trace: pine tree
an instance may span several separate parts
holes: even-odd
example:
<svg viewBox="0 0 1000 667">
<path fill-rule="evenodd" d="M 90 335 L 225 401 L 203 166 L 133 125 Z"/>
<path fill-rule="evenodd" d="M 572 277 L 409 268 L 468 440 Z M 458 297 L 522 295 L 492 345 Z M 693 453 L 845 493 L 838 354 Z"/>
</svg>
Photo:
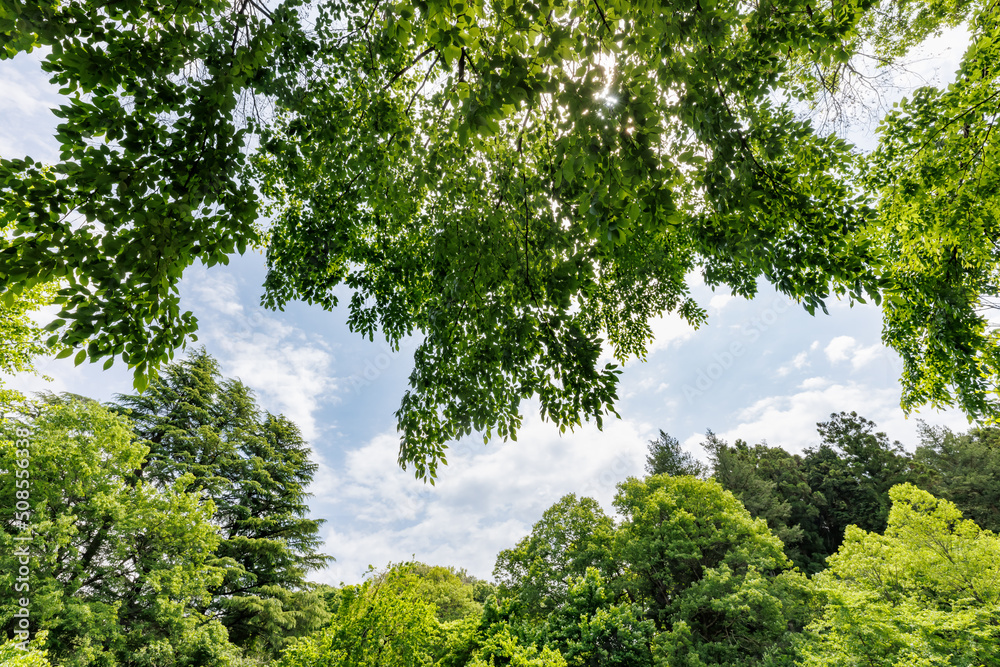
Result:
<svg viewBox="0 0 1000 667">
<path fill-rule="evenodd" d="M 308 518 L 307 487 L 319 467 L 309 459 L 309 448 L 296 425 L 283 416 L 260 411 L 249 388 L 238 380 L 222 379 L 218 363 L 202 349 L 186 360 L 168 366 L 142 395 L 118 395 L 116 408 L 134 420 L 137 435 L 151 452 L 135 476 L 164 487 L 186 473 L 196 478 L 190 488 L 211 497 L 217 509 L 214 518 L 222 539 L 216 554 L 228 566 L 225 581 L 215 589 L 206 610 L 225 624 L 234 643 L 274 654 L 291 636 L 300 636 L 321 626 L 329 618 L 323 600 L 306 580 L 308 571 L 324 567 L 332 558 L 319 552 L 321 519 Z"/>
</svg>

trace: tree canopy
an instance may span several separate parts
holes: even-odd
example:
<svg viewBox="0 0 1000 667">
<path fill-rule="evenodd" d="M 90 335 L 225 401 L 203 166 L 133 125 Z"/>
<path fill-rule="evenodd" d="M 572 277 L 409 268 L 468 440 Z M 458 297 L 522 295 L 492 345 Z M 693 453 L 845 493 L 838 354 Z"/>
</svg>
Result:
<svg viewBox="0 0 1000 667">
<path fill-rule="evenodd" d="M 807 646 L 805 664 L 809 667 L 846 664 L 891 665 L 939 665 L 992 664 L 1000 660 L 1000 638 L 995 617 L 1000 606 L 1000 582 L 997 554 L 1000 548 L 997 535 L 964 518 L 955 505 L 905 483 L 891 489 L 892 506 L 885 535 L 868 533 L 852 525 L 839 552 L 830 558 L 830 567 L 819 579 L 831 598 L 822 617 L 813 624 L 813 642 Z"/>
<path fill-rule="evenodd" d="M 320 627 L 326 620 L 325 607 L 306 579 L 311 571 L 325 567 L 332 558 L 319 552 L 321 519 L 309 518 L 306 489 L 318 467 L 296 425 L 283 416 L 260 411 L 251 392 L 241 381 L 222 378 L 216 361 L 202 349 L 181 362 L 169 364 L 142 395 L 118 396 L 115 407 L 131 419 L 135 436 L 150 450 L 136 476 L 158 487 L 167 487 L 190 475 L 189 490 L 202 492 L 214 502 L 213 521 L 218 525 L 220 542 L 214 553 L 227 565 L 225 581 L 213 588 L 208 611 L 221 620 L 232 642 L 273 654 L 291 638 Z"/>
<path fill-rule="evenodd" d="M 53 337 L 80 361 L 120 358 L 136 370 L 138 388 L 197 330 L 194 318 L 180 308 L 176 284 L 193 261 L 215 264 L 254 245 L 266 248 L 269 268 L 262 302 L 278 309 L 294 298 L 335 308 L 340 285 L 351 290 L 347 321 L 354 331 L 398 345 L 404 336 L 419 335 L 414 371 L 396 416 L 402 434 L 400 462 L 433 479 L 449 441 L 472 432 L 515 438 L 525 398 L 538 397 L 543 414 L 563 429 L 614 414 L 618 368 L 597 362 L 605 344 L 621 359 L 644 356 L 652 335 L 650 319 L 672 311 L 697 327 L 707 314 L 689 295 L 689 274 L 751 298 L 763 279 L 813 312 L 831 298 L 884 301 L 884 340 L 904 357 L 904 406 L 957 404 L 973 416 L 997 416 L 998 347 L 981 309 L 997 291 L 994 161 L 999 20 L 991 2 L 708 2 L 441 0 L 276 2 L 200 0 L 136 2 L 2 0 L 3 59 L 39 47 L 48 49 L 42 64 L 66 99 L 57 110 L 60 159 L 50 166 L 20 156 L 0 158 L 0 206 L 13 231 L 0 243 L 0 279 L 6 295 L 58 280 Z M 946 89 L 921 88 L 884 119 L 877 150 L 864 156 L 840 136 L 816 129 L 804 110 L 848 86 L 867 47 L 885 64 L 933 32 L 966 21 L 973 36 L 955 83 Z"/>
<path fill-rule="evenodd" d="M 319 552 L 321 520 L 309 518 L 306 489 L 317 467 L 296 426 L 280 415 L 261 413 L 248 389 L 238 381 L 221 379 L 215 360 L 202 351 L 181 363 L 168 365 L 142 396 L 118 396 L 119 405 L 104 406 L 80 396 L 64 395 L 0 405 L 0 495 L 9 509 L 3 514 L 0 620 L 9 634 L 21 608 L 31 608 L 31 631 L 43 631 L 35 642 L 60 664 L 80 666 L 206 665 L 235 666 L 244 658 L 261 662 L 277 657 L 292 640 L 322 628 L 330 619 L 327 600 L 306 577 L 332 559 Z M 456 586 L 447 578 L 435 587 L 448 614 L 476 608 L 472 585 Z M 20 566 L 28 575 L 16 582 Z"/>
<path fill-rule="evenodd" d="M 26 498 L 28 521 L 19 522 L 11 511 L 4 520 L 2 557 L 4 594 L 1 611 L 6 631 L 14 627 L 20 598 L 32 600 L 31 629 L 48 631 L 45 645 L 52 660 L 71 665 L 157 665 L 168 659 L 182 664 L 227 665 L 237 653 L 220 621 L 199 613 L 202 603 L 225 578 L 225 566 L 212 556 L 220 541 L 212 522 L 213 504 L 191 488 L 192 475 L 185 475 L 163 488 L 133 478 L 148 450 L 133 438 L 127 421 L 90 400 L 70 398 L 23 406 L 23 412 L 0 424 L 0 470 L 4 471 L 0 493 L 7 507 L 14 508 L 17 497 Z M 13 473 L 19 457 L 30 459 L 28 487 L 15 486 Z M 15 592 L 15 575 L 26 559 L 29 573 L 20 595 Z M 25 547 L 15 539 L 27 535 L 30 543 Z M 15 443 L 30 443 L 30 449 L 20 449 Z"/>
<path fill-rule="evenodd" d="M 34 359 L 49 351 L 45 344 L 46 333 L 32 318 L 32 311 L 49 304 L 52 296 L 50 286 L 46 285 L 38 285 L 15 295 L 9 294 L 10 298 L 0 304 L 0 373 L 9 374 L 20 372 L 35 372 Z M 0 378 L 0 400 L 15 400 L 19 395 L 15 392 L 4 388 L 4 382 Z"/>
<path fill-rule="evenodd" d="M 267 426 L 240 383 L 217 378 L 213 359 L 202 353 L 167 369 L 142 397 L 122 397 L 113 409 L 69 394 L 6 406 L 0 424 L 0 498 L 12 509 L 0 515 L 0 620 L 10 641 L 0 645 L 0 665 L 7 667 L 73 667 L 402 665 L 409 667 L 625 667 L 814 667 L 850 664 L 951 666 L 992 665 L 1000 658 L 997 618 L 1000 611 L 1000 537 L 962 515 L 963 504 L 988 521 L 995 481 L 978 473 L 992 462 L 995 433 L 981 429 L 958 435 L 927 428 L 918 454 L 900 453 L 866 418 L 843 412 L 818 425 L 825 446 L 797 457 L 769 445 L 728 444 L 709 433 L 713 479 L 656 473 L 618 483 L 612 520 L 593 499 L 569 494 L 548 509 L 522 540 L 496 557 L 495 586 L 471 577 L 463 570 L 408 561 L 369 571 L 361 583 L 302 587 L 299 570 L 320 557 L 303 548 L 316 525 L 295 516 L 295 483 L 286 475 L 268 486 L 256 452 Z M 826 559 L 805 559 L 814 572 L 806 577 L 787 555 L 817 555 L 813 534 L 832 515 L 849 522 Z M 285 430 L 287 459 L 275 456 L 276 467 L 308 476 L 310 467 L 295 455 L 297 441 Z M 815 458 L 837 474 L 838 483 L 811 493 L 809 472 Z M 910 478 L 956 497 L 954 503 L 899 479 L 898 457 Z M 673 440 L 662 431 L 650 452 Z M 240 514 L 244 505 L 259 515 L 255 523 Z M 800 540 L 789 540 L 791 526 L 800 528 Z M 122 415 L 127 402 L 136 422 Z M 840 514 L 853 502 L 856 515 Z M 673 459 L 685 452 L 671 445 Z"/>
</svg>

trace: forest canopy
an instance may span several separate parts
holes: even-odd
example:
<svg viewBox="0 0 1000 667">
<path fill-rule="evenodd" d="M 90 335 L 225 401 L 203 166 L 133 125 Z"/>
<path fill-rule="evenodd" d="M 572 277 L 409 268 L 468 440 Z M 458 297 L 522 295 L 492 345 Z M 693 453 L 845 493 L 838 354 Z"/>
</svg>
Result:
<svg viewBox="0 0 1000 667">
<path fill-rule="evenodd" d="M 331 559 L 320 551 L 320 520 L 310 518 L 306 489 L 317 469 L 296 427 L 284 417 L 262 412 L 243 383 L 221 377 L 216 361 L 201 351 L 165 369 L 146 391 L 105 404 L 72 394 L 6 398 L 0 406 L 0 502 L 13 510 L 0 514 L 0 620 L 8 642 L 0 647 L 3 667 L 152 667 L 167 664 L 207 667 L 320 667 L 326 665 L 473 667 L 491 665 L 643 667 L 876 664 L 983 665 L 998 661 L 999 560 L 1000 429 L 980 428 L 961 434 L 924 426 L 919 447 L 904 448 L 856 413 L 837 413 L 817 426 L 822 443 L 797 455 L 766 443 L 727 442 L 708 431 L 703 444 L 709 461 L 701 463 L 664 430 L 649 445 L 647 475 L 620 481 L 610 507 L 571 493 L 549 507 L 523 538 L 497 554 L 491 582 L 458 568 L 410 561 L 371 569 L 360 582 L 328 587 L 308 580 Z"/>
<path fill-rule="evenodd" d="M 55 663 L 70 665 L 160 665 L 169 658 L 179 664 L 222 665 L 241 655 L 275 658 L 291 639 L 317 630 L 330 618 L 324 600 L 307 577 L 333 559 L 319 551 L 322 520 L 309 518 L 306 489 L 317 468 L 297 427 L 286 418 L 261 411 L 245 384 L 221 378 L 216 361 L 202 351 L 166 368 L 143 395 L 121 396 L 110 406 L 77 395 L 45 395 L 32 400 L 10 395 L 0 403 L 0 500 L 5 501 L 0 609 L 8 638 L 16 627 L 18 609 L 32 609 L 31 634 Z M 26 575 L 14 579 L 21 565 Z"/>
<path fill-rule="evenodd" d="M 346 285 L 350 328 L 366 337 L 384 336 L 394 347 L 410 334 L 419 338 L 410 385 L 396 414 L 401 435 L 400 462 L 433 479 L 448 442 L 472 432 L 515 438 L 523 399 L 538 398 L 543 415 L 563 429 L 616 413 L 618 368 L 597 363 L 605 344 L 619 360 L 644 356 L 652 336 L 649 320 L 671 311 L 698 327 L 707 312 L 689 297 L 689 275 L 749 298 L 765 280 L 813 313 L 833 298 L 882 303 L 884 341 L 903 357 L 903 407 L 957 405 L 973 417 L 997 417 L 998 346 L 983 311 L 997 294 L 995 132 L 1000 23 L 993 2 L 709 2 L 446 0 L 274 2 L 199 0 L 136 2 L 2 0 L 3 59 L 43 47 L 43 68 L 65 97 L 57 110 L 60 159 L 52 165 L 17 155 L 0 158 L 0 210 L 7 229 L 0 246 L 0 283 L 5 304 L 44 282 L 58 285 L 51 341 L 78 362 L 120 359 L 135 369 L 138 389 L 197 331 L 197 321 L 180 307 L 177 283 L 196 260 L 212 266 L 251 246 L 266 249 L 269 269 L 262 302 L 277 309 L 295 298 L 333 309 Z M 968 48 L 952 85 L 916 89 L 881 120 L 876 148 L 866 154 L 810 119 L 808 108 L 833 103 L 864 75 L 866 58 L 886 67 L 931 35 L 960 24 L 969 31 Z"/>
</svg>

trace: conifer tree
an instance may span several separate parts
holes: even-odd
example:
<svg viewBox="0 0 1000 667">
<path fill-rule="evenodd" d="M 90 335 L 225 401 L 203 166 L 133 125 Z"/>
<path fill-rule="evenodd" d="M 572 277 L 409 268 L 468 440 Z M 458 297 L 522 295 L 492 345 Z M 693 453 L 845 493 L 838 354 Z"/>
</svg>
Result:
<svg viewBox="0 0 1000 667">
<path fill-rule="evenodd" d="M 214 518 L 222 539 L 216 555 L 229 565 L 225 581 L 216 588 L 208 610 L 220 618 L 235 643 L 274 652 L 284 644 L 286 637 L 302 635 L 319 627 L 328 618 L 322 598 L 312 590 L 305 577 L 310 570 L 323 567 L 331 558 L 319 553 L 321 520 L 308 517 L 307 488 L 319 466 L 309 460 L 309 448 L 297 427 L 285 417 L 260 411 L 250 390 L 241 381 L 222 378 L 217 361 L 202 349 L 186 360 L 168 366 L 142 395 L 118 395 L 118 408 L 135 422 L 136 434 L 151 451 L 136 476 L 165 487 L 184 474 L 194 474 L 193 487 L 212 499 L 217 509 Z"/>
</svg>

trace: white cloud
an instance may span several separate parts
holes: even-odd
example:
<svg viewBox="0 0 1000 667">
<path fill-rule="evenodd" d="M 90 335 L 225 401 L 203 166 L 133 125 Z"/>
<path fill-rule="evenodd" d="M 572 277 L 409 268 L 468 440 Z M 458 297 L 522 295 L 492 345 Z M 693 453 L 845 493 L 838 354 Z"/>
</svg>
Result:
<svg viewBox="0 0 1000 667">
<path fill-rule="evenodd" d="M 247 314 L 241 302 L 237 280 L 227 271 L 193 267 L 184 279 L 185 305 L 198 315 L 201 324 L 199 339 L 220 362 L 224 376 L 238 378 L 255 391 L 262 406 L 271 411 L 283 414 L 298 425 L 307 441 L 313 442 L 319 434 L 316 413 L 322 402 L 335 400 L 338 386 L 332 366 L 335 359 L 328 345 L 320 335 L 306 333 L 282 317 L 256 309 Z"/>
<path fill-rule="evenodd" d="M 709 307 L 718 311 L 720 311 L 726 307 L 729 303 L 736 298 L 730 294 L 717 294 L 712 297 L 709 302 Z"/>
<path fill-rule="evenodd" d="M 796 355 L 789 363 L 782 366 L 777 370 L 778 375 L 783 377 L 789 374 L 794 370 L 801 370 L 809 366 L 808 353 L 803 351 Z"/>
<path fill-rule="evenodd" d="M 190 270 L 188 281 L 189 288 L 197 300 L 205 307 L 221 315 L 235 316 L 243 312 L 245 307 L 240 303 L 236 279 L 232 274 L 221 274 L 208 271 L 203 267 Z"/>
<path fill-rule="evenodd" d="M 806 390 L 821 389 L 830 385 L 832 381 L 823 377 L 813 377 L 805 379 L 801 382 L 798 388 Z"/>
<path fill-rule="evenodd" d="M 58 93 L 48 84 L 40 71 L 33 76 L 31 60 L 23 59 L 16 64 L 6 63 L 0 70 L 3 82 L 3 93 L 0 97 L 0 112 L 7 114 L 20 114 L 24 116 L 49 115 L 51 106 L 58 102 Z"/>
<path fill-rule="evenodd" d="M 720 435 L 729 441 L 739 438 L 752 442 L 766 440 L 791 452 L 800 452 L 807 447 L 817 444 L 819 440 L 816 430 L 816 423 L 827 419 L 831 413 L 854 409 L 863 411 L 865 416 L 878 422 L 879 418 L 897 411 L 898 393 L 891 389 L 876 390 L 856 384 L 835 384 L 824 387 L 821 381 L 805 383 L 802 391 L 792 394 L 765 398 L 740 411 L 737 416 L 740 422 Z"/>
<path fill-rule="evenodd" d="M 306 440 L 313 441 L 318 434 L 315 413 L 321 401 L 334 394 L 338 386 L 330 371 L 333 356 L 313 344 L 298 345 L 288 340 L 288 336 L 263 334 L 254 334 L 249 340 L 216 340 L 212 348 L 217 353 L 224 368 L 224 375 L 238 378 L 255 390 L 265 406 L 286 416 L 299 426 Z"/>
<path fill-rule="evenodd" d="M 838 336 L 831 340 L 824 350 L 825 353 L 830 362 L 835 363 L 847 360 L 850 356 L 850 352 L 857 344 L 854 338 L 850 336 Z"/>
<path fill-rule="evenodd" d="M 679 346 L 693 337 L 697 331 L 688 322 L 678 315 L 674 314 L 668 314 L 651 320 L 650 325 L 653 331 L 654 339 L 647 352 L 652 353 L 657 351 Z"/>
<path fill-rule="evenodd" d="M 857 370 L 879 359 L 885 358 L 887 350 L 881 344 L 874 344 L 867 347 L 859 347 L 855 350 L 851 360 L 853 369 Z"/>
<path fill-rule="evenodd" d="M 900 409 L 898 387 L 877 388 L 856 383 L 833 383 L 823 378 L 812 378 L 802 383 L 797 393 L 769 397 L 758 401 L 737 413 L 738 423 L 719 435 L 730 442 L 739 437 L 752 443 L 766 440 L 771 444 L 795 453 L 820 443 L 816 423 L 828 420 L 831 413 L 852 410 L 873 421 L 892 439 L 898 439 L 912 449 L 917 443 L 917 419 L 922 418 L 918 413 L 906 418 Z M 968 428 L 965 417 L 956 411 L 938 412 L 927 411 L 926 418 L 936 423 L 960 430 Z"/>
<path fill-rule="evenodd" d="M 58 88 L 48 82 L 48 75 L 41 70 L 40 61 L 44 56 L 44 50 L 40 49 L 31 54 L 20 54 L 11 60 L 0 61 L 0 113 L 5 121 L 0 126 L 0 155 L 11 157 L 27 155 L 44 162 L 55 162 L 59 157 L 58 145 L 53 136 L 58 120 L 49 110 L 65 101 L 58 93 Z"/>
<path fill-rule="evenodd" d="M 890 360 L 891 356 L 890 351 L 878 342 L 869 346 L 861 346 L 852 336 L 838 336 L 831 340 L 824 351 L 830 363 L 837 363 L 850 360 L 853 370 L 858 370 L 880 359 Z"/>
</svg>

